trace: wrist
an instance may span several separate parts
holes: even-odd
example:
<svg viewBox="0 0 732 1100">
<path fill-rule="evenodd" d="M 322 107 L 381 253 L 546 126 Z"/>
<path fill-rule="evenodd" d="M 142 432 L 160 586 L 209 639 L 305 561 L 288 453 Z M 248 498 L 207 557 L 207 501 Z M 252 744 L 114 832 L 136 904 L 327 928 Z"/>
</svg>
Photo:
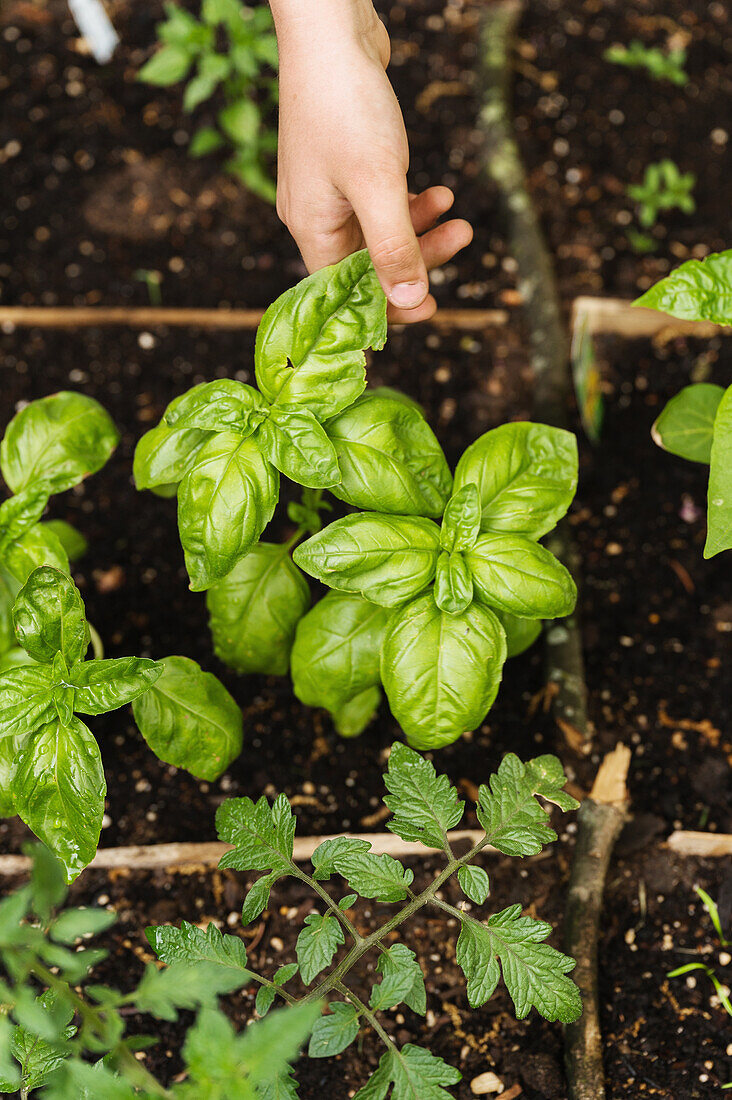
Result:
<svg viewBox="0 0 732 1100">
<path fill-rule="evenodd" d="M 319 49 L 323 41 L 331 43 L 339 48 L 350 45 L 371 52 L 371 45 L 381 25 L 371 0 L 270 0 L 280 51 L 306 49 L 311 52 L 316 41 Z"/>
</svg>

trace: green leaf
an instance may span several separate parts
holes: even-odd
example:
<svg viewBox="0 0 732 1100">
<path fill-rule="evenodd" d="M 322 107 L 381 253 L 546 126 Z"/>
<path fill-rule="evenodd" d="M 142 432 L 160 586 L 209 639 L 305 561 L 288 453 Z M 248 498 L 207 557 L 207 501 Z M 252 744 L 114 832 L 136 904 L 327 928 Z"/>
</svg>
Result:
<svg viewBox="0 0 732 1100">
<path fill-rule="evenodd" d="M 165 925 L 146 928 L 145 933 L 148 941 L 160 960 L 169 965 L 178 962 L 188 964 L 206 963 L 232 972 L 232 980 L 237 976 L 242 985 L 251 980 L 252 975 L 248 967 L 245 943 L 237 936 L 221 933 L 214 923 L 209 923 L 204 930 L 183 920 L 179 928 L 172 925 Z"/>
<path fill-rule="evenodd" d="M 201 127 L 196 131 L 188 145 L 188 152 L 191 157 L 197 158 L 212 154 L 221 148 L 225 143 L 223 138 L 215 128 L 211 127 Z"/>
<path fill-rule="evenodd" d="M 156 86 L 167 86 L 177 83 L 185 78 L 190 68 L 193 58 L 191 51 L 183 45 L 168 44 L 164 46 L 153 55 L 138 72 L 138 80 Z"/>
<path fill-rule="evenodd" d="M 204 590 L 228 574 L 257 541 L 272 517 L 279 496 L 279 475 L 264 457 L 255 442 L 232 432 L 222 432 L 212 437 L 200 450 L 193 465 L 180 484 L 178 495 L 178 518 L 180 535 L 193 591 Z"/>
<path fill-rule="evenodd" d="M 13 620 L 18 641 L 32 658 L 40 663 L 51 663 L 57 653 L 62 654 L 68 666 L 72 667 L 82 660 L 89 646 L 90 636 L 83 603 L 80 593 L 69 576 L 51 567 L 40 567 L 33 572 L 18 595 L 13 610 Z"/>
<path fill-rule="evenodd" d="M 534 796 L 539 795 L 566 811 L 577 808 L 578 802 L 562 790 L 566 781 L 561 764 L 556 757 L 545 755 L 524 763 L 513 753 L 509 753 L 502 760 L 497 772 L 490 777 L 489 786 L 483 785 L 479 788 L 479 803 L 476 809 L 478 819 L 492 845 L 507 856 L 525 856 L 538 854 L 545 844 L 556 841 L 556 833 L 548 826 L 549 814 Z"/>
<path fill-rule="evenodd" d="M 408 842 L 418 842 L 440 850 L 446 845 L 447 832 L 459 824 L 464 814 L 464 803 L 459 800 L 456 790 L 444 775 L 438 775 L 433 765 L 408 746 L 397 741 L 391 748 L 387 772 L 383 778 L 389 794 L 383 800 L 393 816 L 387 823 L 386 828 Z"/>
<path fill-rule="evenodd" d="M 506 655 L 505 635 L 499 621 L 492 612 L 474 603 L 459 615 L 449 615 L 437 607 L 431 593 L 426 593 L 392 615 L 388 624 L 381 651 L 381 676 L 392 712 L 404 731 L 409 743 L 416 749 L 434 749 L 452 743 L 464 733 L 478 727 L 493 703 L 499 687 Z"/>
<path fill-rule="evenodd" d="M 242 558 L 228 575 L 207 591 L 207 604 L 215 654 L 223 663 L 238 673 L 287 674 L 296 627 L 310 605 L 310 589 L 300 570 L 293 564 L 286 546 L 269 543 L 259 543 Z"/>
<path fill-rule="evenodd" d="M 420 410 L 396 397 L 374 391 L 365 393 L 352 405 L 327 422 L 325 429 L 334 446 L 341 473 L 341 482 L 330 489 L 334 495 L 357 508 L 401 515 L 418 515 L 436 518 L 441 515 L 452 485 L 452 479 L 443 451 Z"/>
<path fill-rule="evenodd" d="M 266 1021 L 245 1029 L 239 1039 L 241 1064 L 245 1067 L 249 1078 L 257 1087 L 257 1096 L 261 1094 L 264 1100 L 276 1100 L 297 1094 L 282 1088 L 283 1078 L 287 1084 L 289 1062 L 296 1057 L 320 1015 L 320 1004 L 299 1004 L 298 1005 L 279 1009 L 268 1016 Z"/>
<path fill-rule="evenodd" d="M 24 744 L 19 756 L 14 785 L 14 795 L 16 812 L 41 841 L 49 847 L 64 865 L 67 881 L 71 882 L 91 860 L 95 853 L 101 829 L 106 787 L 99 748 L 92 734 L 80 720 L 74 717 L 66 726 L 57 719 L 40 726 Z"/>
<path fill-rule="evenodd" d="M 9 424 L 0 448 L 0 467 L 5 480 L 15 494 L 31 485 L 55 494 L 69 489 L 105 464 L 119 442 L 119 434 L 108 414 L 97 401 L 81 393 L 63 391 L 31 403 L 20 410 Z"/>
<path fill-rule="evenodd" d="M 463 921 L 457 945 L 457 961 L 466 975 L 468 1000 L 473 1008 L 479 1007 L 490 998 L 499 980 L 499 959 L 507 988 L 515 1007 L 517 1018 L 522 1020 L 534 1006 L 547 1020 L 571 1023 L 583 1013 L 579 990 L 566 974 L 575 967 L 575 961 L 543 942 L 553 930 L 551 925 L 521 915 L 521 905 L 514 905 L 493 916 L 484 925 L 472 919 Z"/>
<path fill-rule="evenodd" d="M 345 895 L 339 902 L 338 907 L 343 911 L 345 911 L 352 907 L 358 899 L 358 895 L 354 893 Z"/>
<path fill-rule="evenodd" d="M 360 839 L 342 836 L 326 839 L 314 850 L 311 859 L 314 870 L 314 879 L 319 880 L 328 880 L 337 870 L 337 861 L 342 857 L 370 851 L 371 846 L 370 842 Z"/>
<path fill-rule="evenodd" d="M 671 453 L 685 459 L 706 464 L 710 464 L 715 417 L 725 389 L 717 385 L 698 383 L 685 387 L 668 402 L 651 429 L 652 438 L 657 445 Z"/>
<path fill-rule="evenodd" d="M 450 614 L 458 614 L 466 610 L 473 598 L 473 580 L 464 555 L 458 551 L 449 552 L 443 550 L 438 559 L 435 578 L 434 593 L 435 602 L 440 609 Z"/>
<path fill-rule="evenodd" d="M 51 670 L 48 666 L 28 665 L 9 669 L 0 675 L 0 738 L 19 737 L 30 734 L 40 725 L 50 720 L 53 713 L 53 690 L 54 682 Z"/>
<path fill-rule="evenodd" d="M 483 904 L 488 896 L 490 888 L 488 875 L 481 867 L 470 865 L 464 865 L 458 869 L 458 880 L 461 888 L 469 899 L 479 905 Z"/>
<path fill-rule="evenodd" d="M 250 145 L 256 141 L 261 123 L 260 111 L 256 103 L 250 99 L 240 99 L 228 105 L 219 112 L 218 117 L 219 125 L 228 138 L 236 145 Z"/>
<path fill-rule="evenodd" d="M 72 945 L 79 939 L 88 935 L 95 935 L 105 930 L 115 923 L 117 919 L 116 913 L 103 908 L 80 907 L 75 909 L 66 909 L 51 923 L 49 933 L 52 939 L 57 942 Z"/>
<path fill-rule="evenodd" d="M 345 942 L 344 930 L 338 920 L 330 912 L 324 916 L 310 913 L 304 919 L 305 927 L 300 931 L 296 943 L 296 954 L 303 983 L 307 986 L 330 964 L 339 946 Z"/>
<path fill-rule="evenodd" d="M 0 552 L 4 551 L 11 544 L 19 539 L 39 521 L 48 503 L 48 494 L 43 487 L 31 486 L 20 493 L 5 500 L 0 506 Z"/>
<path fill-rule="evenodd" d="M 262 424 L 257 437 L 264 453 L 274 466 L 293 481 L 306 487 L 319 488 L 336 486 L 341 479 L 335 448 L 312 411 L 300 405 L 282 405 L 271 406 L 269 419 Z"/>
<path fill-rule="evenodd" d="M 55 534 L 43 524 L 38 524 L 28 530 L 16 541 L 11 544 L 5 551 L 3 564 L 4 568 L 19 585 L 23 585 L 35 568 L 49 566 L 65 573 L 69 572 L 69 563 L 67 555 L 61 543 Z"/>
<path fill-rule="evenodd" d="M 333 589 L 359 593 L 371 602 L 387 607 L 396 607 L 424 589 L 434 578 L 439 551 L 439 530 L 432 520 L 417 517 L 381 515 L 371 512 L 347 516 L 332 523 L 302 544 L 294 552 L 293 557 L 297 565 Z"/>
<path fill-rule="evenodd" d="M 576 490 L 578 465 L 576 439 L 572 433 L 540 424 L 519 422 L 505 424 L 484 434 L 466 450 L 459 462 L 455 474 L 455 491 L 472 482 L 477 486 L 481 501 L 482 515 L 481 527 L 483 531 L 508 532 L 536 539 L 550 531 L 567 511 Z"/>
<path fill-rule="evenodd" d="M 16 648 L 16 641 L 12 619 L 12 610 L 17 594 L 20 589 L 20 584 L 4 567 L 0 557 L 0 671 L 3 667 L 3 661 L 9 650 Z"/>
<path fill-rule="evenodd" d="M 400 1051 L 388 1051 L 382 1055 L 378 1068 L 367 1083 L 355 1096 L 353 1100 L 385 1100 L 392 1084 L 391 1100 L 452 1100 L 451 1096 L 442 1086 L 453 1085 L 462 1079 L 460 1072 L 426 1049 L 407 1043 Z"/>
<path fill-rule="evenodd" d="M 708 531 L 704 554 L 704 558 L 710 558 L 724 550 L 732 548 L 732 385 L 726 391 L 721 401 L 715 418 L 708 491 Z"/>
<path fill-rule="evenodd" d="M 88 715 L 96 715 L 106 713 L 130 703 L 149 689 L 163 673 L 164 667 L 163 663 L 144 658 L 128 657 L 122 658 L 86 661 L 70 670 L 69 683 L 75 690 L 75 711 Z"/>
<path fill-rule="evenodd" d="M 329 593 L 299 621 L 291 654 L 291 669 L 294 693 L 307 706 L 326 707 L 334 717 L 337 729 L 345 735 L 360 732 L 372 715 L 379 698 L 380 668 L 380 650 L 389 612 L 357 595 Z"/>
<path fill-rule="evenodd" d="M 258 1015 L 262 1018 L 266 1015 L 274 1002 L 276 995 L 275 990 L 270 986 L 260 986 L 255 997 L 255 1009 Z"/>
<path fill-rule="evenodd" d="M 167 426 L 176 430 L 187 429 L 222 432 L 235 432 L 244 437 L 251 435 L 267 416 L 267 404 L 256 389 L 233 379 L 220 379 L 195 386 L 173 402 L 166 411 L 164 421 Z"/>
<path fill-rule="evenodd" d="M 386 341 L 386 301 L 367 252 L 363 250 L 353 254 L 334 266 L 321 269 L 278 298 L 267 310 L 258 330 L 255 353 L 256 375 L 260 390 L 270 403 L 306 405 L 321 420 L 331 417 L 352 403 L 365 388 L 365 348 L 380 350 Z"/>
<path fill-rule="evenodd" d="M 682 264 L 669 275 L 654 285 L 632 304 L 665 312 L 682 319 L 697 321 L 708 321 L 723 325 L 732 325 L 732 249 L 712 254 L 702 260 L 689 260 Z"/>
<path fill-rule="evenodd" d="M 346 1049 L 357 1036 L 359 1031 L 359 1018 L 355 1007 L 347 1002 L 331 1002 L 328 1006 L 331 1014 L 322 1016 L 316 1021 L 312 1031 L 307 1055 L 311 1058 L 333 1057 Z"/>
<path fill-rule="evenodd" d="M 20 1025 L 15 1027 L 10 1044 L 10 1051 L 20 1065 L 22 1089 L 26 1093 L 44 1086 L 74 1050 L 67 1041 L 73 1037 L 77 1029 L 71 1022 L 74 1012 L 53 990 L 45 990 L 35 1002 L 57 1037 L 50 1042 Z"/>
<path fill-rule="evenodd" d="M 44 925 L 49 922 L 54 910 L 62 905 L 68 893 L 63 866 L 48 848 L 41 844 L 33 842 L 23 846 L 23 852 L 32 859 L 31 881 L 32 901 L 33 911 Z"/>
<path fill-rule="evenodd" d="M 281 875 L 276 870 L 266 875 L 261 876 L 252 886 L 246 896 L 242 909 L 242 920 L 244 924 L 249 924 L 261 914 L 269 903 L 271 888 Z"/>
<path fill-rule="evenodd" d="M 250 977 L 238 970 L 222 967 L 216 963 L 203 962 L 191 963 L 187 961 L 174 963 L 163 969 L 159 969 L 153 964 L 148 964 L 134 995 L 134 1002 L 140 1012 L 148 1013 L 161 1020 L 177 1021 L 179 1009 L 193 1009 L 202 1005 L 211 1004 L 218 995 L 232 992 L 248 982 Z"/>
<path fill-rule="evenodd" d="M 426 992 L 423 973 L 413 951 L 403 943 L 397 943 L 380 954 L 376 968 L 383 976 L 381 984 L 373 987 L 370 1001 L 371 1007 L 378 1011 L 390 1009 L 403 1002 L 420 1016 L 426 1014 Z"/>
<path fill-rule="evenodd" d="M 441 534 L 441 546 L 448 552 L 469 550 L 473 548 L 480 532 L 482 513 L 478 490 L 475 484 L 469 483 L 453 494 L 446 507 L 442 521 Z"/>
<path fill-rule="evenodd" d="M 474 548 L 464 555 L 472 576 L 476 599 L 490 607 L 526 618 L 558 618 L 570 614 L 575 606 L 577 595 L 576 586 L 569 572 L 547 549 L 528 538 L 517 535 L 481 535 Z"/>
<path fill-rule="evenodd" d="M 140 731 L 154 753 L 165 762 L 185 769 L 198 778 L 213 781 L 221 775 L 241 751 L 243 736 L 243 720 L 240 708 L 221 682 L 213 674 L 203 671 L 195 661 L 181 656 L 170 656 L 161 661 L 162 673 L 133 703 L 133 712 Z"/>
<path fill-rule="evenodd" d="M 175 489 L 191 467 L 205 442 L 211 438 L 211 432 L 198 429 L 175 429 L 162 422 L 144 434 L 137 444 L 134 455 L 133 472 L 135 483 L 138 490 L 148 489 L 169 491 L 169 486 Z"/>
<path fill-rule="evenodd" d="M 185 111 L 192 111 L 203 102 L 211 97 L 213 93 L 220 83 L 227 78 L 231 70 L 231 61 L 226 55 L 215 53 L 204 53 L 199 60 L 197 75 L 187 83 L 184 95 L 183 106 Z"/>
<path fill-rule="evenodd" d="M 529 648 L 538 638 L 542 630 L 542 621 L 535 619 L 527 619 L 515 616 L 505 612 L 496 612 L 506 634 L 507 648 L 507 657 L 511 658 L 519 655 Z"/>
<path fill-rule="evenodd" d="M 61 1075 L 53 1080 L 44 1093 L 44 1100 L 95 1100 L 103 1096 L 105 1100 L 138 1100 L 139 1094 L 117 1074 L 107 1069 L 102 1059 L 93 1065 L 71 1058 L 64 1065 Z"/>
<path fill-rule="evenodd" d="M 218 809 L 216 815 L 216 827 L 220 840 L 235 845 L 234 851 L 225 853 L 218 866 L 244 870 L 276 871 L 280 874 L 289 874 L 291 866 L 296 821 L 286 797 L 281 793 L 271 807 L 263 795 L 255 805 L 250 798 L 227 799 Z"/>
<path fill-rule="evenodd" d="M 61 519 L 53 519 L 44 522 L 42 526 L 47 532 L 51 532 L 59 541 L 71 562 L 75 562 L 84 556 L 88 549 L 88 543 L 85 537 L 71 524 Z"/>
<path fill-rule="evenodd" d="M 369 851 L 357 850 L 353 844 L 333 857 L 335 868 L 347 881 L 352 889 L 363 897 L 391 903 L 403 900 L 407 895 L 407 888 L 413 880 L 413 872 L 409 869 L 405 869 L 399 861 L 387 855 L 375 855 Z"/>
</svg>

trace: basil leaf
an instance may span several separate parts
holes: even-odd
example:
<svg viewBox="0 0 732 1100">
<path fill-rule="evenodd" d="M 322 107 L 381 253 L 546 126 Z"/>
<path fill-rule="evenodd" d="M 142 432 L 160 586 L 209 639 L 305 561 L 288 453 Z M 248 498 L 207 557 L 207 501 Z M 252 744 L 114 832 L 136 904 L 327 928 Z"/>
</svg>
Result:
<svg viewBox="0 0 732 1100">
<path fill-rule="evenodd" d="M 242 558 L 228 575 L 207 591 L 207 604 L 215 654 L 223 663 L 237 672 L 285 675 L 289 669 L 290 654 L 298 622 L 310 606 L 310 589 L 302 573 L 293 563 L 286 546 L 260 542 Z"/>
<path fill-rule="evenodd" d="M 715 417 L 725 389 L 716 385 L 697 383 L 685 387 L 668 402 L 651 429 L 653 441 L 663 449 L 682 458 L 706 464 L 710 464 Z"/>
<path fill-rule="evenodd" d="M 299 546 L 293 553 L 293 560 L 305 571 L 336 590 L 357 592 L 373 602 L 388 607 L 396 607 L 424 589 L 433 579 L 439 553 L 439 530 L 431 520 L 417 517 L 380 515 L 375 513 L 365 513 L 345 517 L 334 522 Z"/>
<path fill-rule="evenodd" d="M 52 691 L 54 684 L 54 679 L 50 668 L 45 665 L 26 665 L 6 670 L 0 676 L 0 738 L 30 734 L 40 724 L 50 720 L 53 712 L 53 700 Z"/>
<path fill-rule="evenodd" d="M 732 317 L 732 249 L 719 253 L 714 253 L 701 260 L 691 260 L 682 264 L 668 276 L 654 285 L 632 304 L 662 311 L 678 318 L 696 321 L 707 321 L 728 326 Z"/>
<path fill-rule="evenodd" d="M 0 818 L 7 817 L 12 817 L 16 815 L 15 804 L 13 793 L 14 781 L 17 770 L 18 757 L 25 738 L 22 734 L 18 736 L 0 736 Z"/>
<path fill-rule="evenodd" d="M 13 611 L 13 620 L 18 641 L 32 658 L 40 663 L 50 663 L 59 652 L 70 668 L 82 660 L 89 646 L 90 636 L 83 602 L 79 592 L 70 577 L 50 567 L 42 567 L 35 570 L 17 596 Z"/>
<path fill-rule="evenodd" d="M 12 616 L 12 610 L 20 585 L 14 577 L 2 567 L 2 561 L 0 558 L 0 661 L 9 649 L 16 648 L 16 642 Z"/>
<path fill-rule="evenodd" d="M 173 496 L 178 485 L 195 461 L 199 451 L 213 433 L 196 429 L 175 429 L 162 422 L 144 434 L 136 446 L 133 464 L 133 476 L 138 490 L 152 489 L 160 495 Z"/>
<path fill-rule="evenodd" d="M 473 600 L 473 580 L 464 556 L 458 550 L 451 553 L 443 551 L 438 560 L 435 579 L 434 593 L 435 601 L 438 607 L 450 614 L 457 614 L 465 610 Z"/>
<path fill-rule="evenodd" d="M 167 426 L 178 429 L 198 429 L 208 431 L 231 431 L 246 436 L 251 435 L 267 414 L 267 404 L 256 389 L 236 380 L 227 378 L 197 385 L 188 391 L 171 404 L 166 411 L 164 421 Z"/>
<path fill-rule="evenodd" d="M 256 377 L 260 390 L 270 403 L 305 405 L 321 420 L 334 415 L 353 402 L 365 387 L 365 348 L 380 350 L 386 341 L 386 301 L 367 252 L 363 250 L 353 254 L 334 266 L 324 268 L 305 279 L 282 295 L 268 308 L 258 329 L 255 352 Z"/>
<path fill-rule="evenodd" d="M 97 401 L 81 393 L 63 391 L 30 403 L 19 411 L 9 424 L 0 448 L 0 467 L 7 483 L 15 494 L 32 485 L 55 494 L 70 488 L 105 465 L 121 438 L 110 417 Z"/>
<path fill-rule="evenodd" d="M 256 438 L 263 452 L 277 469 L 298 484 L 313 488 L 333 487 L 340 481 L 340 473 L 334 447 L 314 414 L 302 405 L 272 405 L 269 418 L 262 425 Z"/>
<path fill-rule="evenodd" d="M 195 661 L 181 656 L 164 658 L 162 675 L 133 702 L 133 712 L 140 731 L 154 753 L 165 762 L 185 769 L 198 778 L 212 781 L 220 776 L 241 751 L 243 735 L 242 713 L 234 699 L 214 675 L 203 671 Z"/>
<path fill-rule="evenodd" d="M 371 718 L 379 702 L 380 664 L 380 648 L 389 612 L 357 595 L 330 592 L 299 621 L 291 656 L 291 671 L 295 695 L 306 705 L 325 708 L 333 714 L 338 732 L 345 737 L 360 733 Z"/>
<path fill-rule="evenodd" d="M 67 555 L 69 561 L 74 562 L 78 560 L 87 552 L 88 544 L 86 539 L 72 524 L 60 519 L 53 519 L 44 522 L 42 525 L 46 532 L 50 532 L 57 538 Z"/>
<path fill-rule="evenodd" d="M 723 550 L 732 548 L 732 385 L 726 391 L 718 408 L 714 424 L 708 493 L 708 531 L 704 554 L 704 558 L 710 558 Z"/>
<path fill-rule="evenodd" d="M 515 616 L 503 611 L 495 611 L 506 633 L 507 647 L 507 657 L 511 658 L 519 655 L 529 648 L 537 639 L 542 631 L 542 620 L 523 618 Z"/>
<path fill-rule="evenodd" d="M 90 660 L 74 667 L 69 674 L 69 685 L 75 689 L 75 711 L 88 715 L 103 714 L 130 703 L 149 688 L 163 673 L 163 663 L 144 658 L 127 657 L 115 659 Z"/>
<path fill-rule="evenodd" d="M 336 497 L 358 508 L 396 514 L 437 517 L 441 515 L 452 485 L 452 478 L 442 449 L 419 409 L 396 398 L 375 391 L 365 393 L 351 406 L 326 423 L 326 431 L 334 446 L 341 472 L 341 482 L 330 489 Z"/>
<path fill-rule="evenodd" d="M 91 860 L 95 853 L 101 829 L 106 787 L 99 748 L 90 730 L 74 716 L 68 725 L 55 720 L 40 727 L 25 743 L 20 753 L 14 784 L 15 810 L 26 824 L 63 864 L 67 882 L 71 882 Z"/>
<path fill-rule="evenodd" d="M 473 603 L 460 615 L 448 615 L 437 607 L 431 593 L 426 593 L 392 615 L 387 627 L 381 652 L 381 677 L 391 709 L 412 747 L 423 750 L 439 748 L 451 743 L 480 724 L 493 703 L 500 684 L 506 653 L 505 635 L 499 621 L 492 612 Z"/>
<path fill-rule="evenodd" d="M 441 532 L 441 547 L 450 552 L 470 549 L 474 546 L 480 531 L 482 515 L 480 501 L 476 484 L 468 483 L 461 489 L 455 492 L 447 504 L 442 521 Z"/>
<path fill-rule="evenodd" d="M 473 550 L 466 552 L 465 557 L 472 575 L 476 598 L 491 607 L 527 618 L 557 618 L 570 614 L 576 604 L 577 588 L 569 572 L 548 550 L 530 539 L 515 535 L 488 535 L 480 536 Z"/>
<path fill-rule="evenodd" d="M 46 565 L 65 573 L 69 572 L 69 563 L 67 555 L 61 543 L 55 533 L 42 524 L 36 524 L 8 547 L 4 555 L 4 566 L 21 586 L 36 568 Z"/>
<path fill-rule="evenodd" d="M 180 484 L 178 496 L 178 515 L 179 529 L 192 591 L 204 590 L 228 574 L 257 541 L 272 517 L 278 499 L 279 475 L 264 457 L 254 441 L 231 432 L 213 435 L 199 451 L 194 464 Z"/>
<path fill-rule="evenodd" d="M 505 424 L 484 434 L 467 449 L 459 461 L 455 474 L 455 491 L 472 482 L 478 487 L 482 511 L 481 529 L 523 534 L 536 539 L 550 531 L 567 511 L 576 490 L 578 464 L 576 438 L 570 432 L 540 424 L 521 422 Z"/>
<path fill-rule="evenodd" d="M 43 487 L 37 487 L 33 486 L 16 495 L 9 498 L 0 505 L 0 552 L 17 540 L 38 522 L 44 511 L 48 502 L 48 494 Z"/>
</svg>

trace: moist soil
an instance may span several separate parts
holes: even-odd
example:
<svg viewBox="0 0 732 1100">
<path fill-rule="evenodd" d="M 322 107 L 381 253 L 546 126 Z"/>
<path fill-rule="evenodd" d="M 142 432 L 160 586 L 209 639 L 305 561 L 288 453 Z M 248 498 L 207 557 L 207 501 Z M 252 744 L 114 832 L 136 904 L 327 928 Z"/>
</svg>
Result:
<svg viewBox="0 0 732 1100">
<path fill-rule="evenodd" d="M 135 75 L 150 53 L 162 4 L 118 0 L 108 5 L 122 40 L 112 63 L 101 68 L 85 53 L 65 2 L 52 0 L 41 6 L 22 0 L 7 0 L 0 13 L 0 91 L 3 95 L 0 154 L 9 202 L 0 217 L 0 304 L 149 304 L 144 271 L 157 273 L 164 306 L 264 306 L 304 273 L 295 245 L 278 223 L 273 207 L 250 195 L 222 171 L 224 157 L 192 161 L 185 150 L 192 131 L 213 120 L 213 107 L 204 104 L 192 117 L 181 111 L 181 88 L 157 89 L 138 83 Z M 732 16 L 725 4 L 677 0 L 625 6 L 620 0 L 537 0 L 528 6 L 518 33 L 514 98 L 517 133 L 532 192 L 556 257 L 561 291 L 567 300 L 581 293 L 611 293 L 632 298 L 681 260 L 727 246 L 732 228 L 727 191 L 731 163 L 727 130 Z M 440 302 L 516 306 L 515 264 L 505 251 L 494 190 L 481 173 L 477 60 L 479 0 L 383 0 L 378 4 L 393 37 L 391 75 L 405 115 L 411 146 L 410 184 L 415 191 L 440 182 L 456 190 L 455 212 L 474 223 L 474 244 L 433 277 Z M 628 234 L 639 226 L 626 187 L 641 180 L 646 164 L 667 157 L 697 174 L 695 214 L 663 213 L 653 234 L 658 249 L 647 256 L 634 253 Z M 604 61 L 608 46 L 637 38 L 650 46 L 686 46 L 689 82 L 683 88 Z"/>
</svg>

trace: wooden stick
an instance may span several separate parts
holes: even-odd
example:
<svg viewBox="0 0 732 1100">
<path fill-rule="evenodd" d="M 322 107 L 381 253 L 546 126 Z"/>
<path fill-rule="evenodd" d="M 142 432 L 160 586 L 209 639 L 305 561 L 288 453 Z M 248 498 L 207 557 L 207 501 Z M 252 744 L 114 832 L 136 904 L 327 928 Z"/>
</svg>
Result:
<svg viewBox="0 0 732 1100">
<path fill-rule="evenodd" d="M 121 869 L 134 871 L 159 869 L 185 871 L 196 871 L 202 868 L 216 867 L 224 853 L 231 850 L 231 845 L 216 842 L 176 843 L 99 849 L 88 868 L 99 870 Z M 392 833 L 347 835 L 368 841 L 374 854 L 387 854 L 397 858 L 422 857 L 436 854 L 439 850 L 426 847 L 419 843 L 406 842 Z M 295 837 L 293 856 L 296 862 L 308 862 L 317 846 L 333 836 L 327 835 L 315 837 Z M 0 857 L 0 876 L 26 874 L 32 866 L 32 860 L 25 856 L 7 855 Z M 463 842 L 472 847 L 486 834 L 477 830 L 454 830 L 448 834 L 452 845 Z M 496 852 L 492 847 L 486 847 L 485 852 Z"/>
<path fill-rule="evenodd" d="M 586 323 L 590 334 L 614 334 L 627 338 L 651 337 L 660 333 L 671 335 L 691 335 L 703 338 L 732 333 L 732 327 L 716 325 L 711 323 L 682 320 L 665 313 L 650 309 L 633 307 L 631 300 L 585 296 L 580 296 L 574 300 L 572 308 L 572 324 L 573 330 L 581 318 Z"/>
<path fill-rule="evenodd" d="M 732 856 L 732 834 L 718 834 L 707 832 L 679 830 L 671 834 L 666 842 L 669 849 L 679 855 L 703 858 L 708 858 Z"/>
<path fill-rule="evenodd" d="M 631 752 L 619 743 L 615 750 L 606 756 L 599 770 L 589 798 L 583 801 L 578 812 L 578 832 L 565 913 L 564 944 L 566 953 L 575 958 L 577 964 L 572 976 L 582 995 L 583 1015 L 565 1028 L 565 1058 L 570 1100 L 605 1100 L 605 1091 L 597 977 L 597 944 L 605 881 L 613 847 L 626 818 L 627 796 L 626 782 Z"/>
<path fill-rule="evenodd" d="M 0 327 L 80 328 L 102 326 L 124 326 L 134 328 L 145 328 L 158 326 L 181 327 L 197 327 L 210 329 L 255 330 L 261 321 L 264 311 L 260 309 L 224 309 L 133 307 L 7 307 L 0 307 Z M 495 326 L 506 325 L 509 315 L 507 311 L 494 309 L 445 309 L 437 311 L 430 323 L 440 327 L 451 327 L 468 331 L 478 331 Z"/>
</svg>

